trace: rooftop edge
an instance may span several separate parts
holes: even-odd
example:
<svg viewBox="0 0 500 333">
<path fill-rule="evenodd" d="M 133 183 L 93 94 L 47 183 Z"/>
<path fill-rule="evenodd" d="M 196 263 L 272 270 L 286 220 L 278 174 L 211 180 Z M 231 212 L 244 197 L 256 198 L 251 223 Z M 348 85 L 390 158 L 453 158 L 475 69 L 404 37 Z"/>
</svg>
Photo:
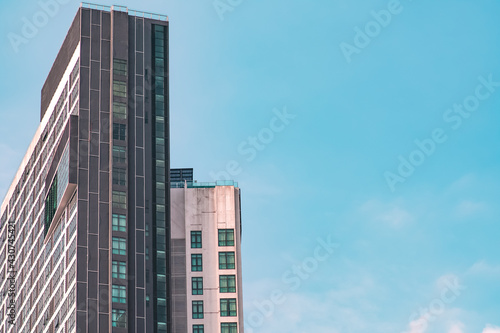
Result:
<svg viewBox="0 0 500 333">
<path fill-rule="evenodd" d="M 140 11 L 129 9 L 125 6 L 114 5 L 112 6 L 108 6 L 96 4 L 84 2 L 80 3 L 80 8 L 94 9 L 108 12 L 115 11 L 128 13 L 128 14 L 133 16 L 151 19 L 162 21 L 168 21 L 168 16 L 164 15 Z"/>
</svg>

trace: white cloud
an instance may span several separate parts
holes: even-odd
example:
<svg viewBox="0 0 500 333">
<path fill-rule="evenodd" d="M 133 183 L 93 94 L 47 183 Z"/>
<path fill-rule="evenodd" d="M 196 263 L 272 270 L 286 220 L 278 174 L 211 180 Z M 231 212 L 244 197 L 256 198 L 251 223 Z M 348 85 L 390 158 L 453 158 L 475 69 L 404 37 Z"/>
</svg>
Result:
<svg viewBox="0 0 500 333">
<path fill-rule="evenodd" d="M 488 325 L 483 329 L 482 333 L 500 333 L 500 327 L 492 326 L 493 325 Z"/>
<path fill-rule="evenodd" d="M 414 220 L 413 216 L 406 210 L 400 202 L 384 203 L 378 200 L 370 200 L 362 205 L 361 210 L 364 214 L 368 215 L 375 222 L 381 223 L 395 227 L 401 227 L 410 223 Z"/>
<path fill-rule="evenodd" d="M 460 202 L 455 209 L 455 212 L 458 217 L 468 217 L 475 214 L 479 213 L 483 211 L 487 208 L 487 204 L 480 202 L 476 202 L 468 200 L 467 200 Z"/>
<path fill-rule="evenodd" d="M 423 316 L 418 319 L 414 320 L 409 323 L 409 326 L 408 331 L 403 332 L 405 333 L 425 333 L 427 330 L 428 326 L 428 322 L 425 316 Z"/>
<path fill-rule="evenodd" d="M 463 323 L 459 322 L 458 323 L 454 323 L 450 328 L 448 332 L 449 333 L 463 333 L 464 326 Z"/>
<path fill-rule="evenodd" d="M 449 192 L 460 192 L 469 189 L 475 184 L 477 183 L 477 177 L 473 174 L 466 174 L 451 184 L 448 189 Z"/>
<path fill-rule="evenodd" d="M 492 265 L 488 263 L 484 260 L 482 260 L 475 263 L 467 270 L 467 274 L 473 275 L 490 276 L 500 276 L 500 265 Z"/>
</svg>

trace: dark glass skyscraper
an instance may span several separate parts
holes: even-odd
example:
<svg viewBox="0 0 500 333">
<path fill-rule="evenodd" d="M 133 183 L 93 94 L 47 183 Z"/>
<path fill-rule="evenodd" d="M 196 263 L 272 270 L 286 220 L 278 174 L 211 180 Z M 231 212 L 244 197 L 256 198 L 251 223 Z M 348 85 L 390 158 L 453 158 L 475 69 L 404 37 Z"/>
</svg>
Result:
<svg viewBox="0 0 500 333">
<path fill-rule="evenodd" d="M 100 7 L 84 4 L 78 11 L 42 90 L 41 123 L 1 208 L 1 242 L 0 305 L 5 309 L 0 316 L 0 332 L 170 332 L 170 240 L 168 45 L 168 19 L 164 16 L 131 11 L 124 7 Z"/>
</svg>

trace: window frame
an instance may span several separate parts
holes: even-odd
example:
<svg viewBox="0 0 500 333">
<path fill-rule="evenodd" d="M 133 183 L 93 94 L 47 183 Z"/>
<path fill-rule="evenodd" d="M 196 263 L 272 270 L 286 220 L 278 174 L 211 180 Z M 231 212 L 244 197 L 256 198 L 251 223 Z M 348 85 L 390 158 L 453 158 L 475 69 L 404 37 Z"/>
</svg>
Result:
<svg viewBox="0 0 500 333">
<path fill-rule="evenodd" d="M 127 302 L 127 295 L 126 286 L 113 284 L 112 287 L 112 302 L 115 303 L 126 304 Z"/>
<path fill-rule="evenodd" d="M 122 214 L 114 213 L 112 215 L 112 231 L 116 231 L 125 232 L 127 231 L 127 222 L 126 215 Z"/>
<path fill-rule="evenodd" d="M 126 147 L 117 145 L 113 145 L 112 156 L 113 163 L 121 163 L 125 164 L 126 162 L 127 153 L 126 151 Z"/>
<path fill-rule="evenodd" d="M 194 272 L 202 272 L 203 270 L 203 259 L 202 254 L 194 253 L 196 254 L 191 254 L 191 271 Z"/>
<path fill-rule="evenodd" d="M 192 319 L 204 319 L 204 307 L 203 300 L 193 300 L 192 303 Z"/>
<path fill-rule="evenodd" d="M 224 247 L 229 246 L 234 246 L 235 242 L 234 231 L 234 229 L 218 229 L 218 246 Z"/>
<path fill-rule="evenodd" d="M 127 207 L 127 197 L 126 192 L 122 191 L 117 191 L 113 190 L 112 193 L 112 204 L 113 208 L 124 209 L 128 208 Z"/>
<path fill-rule="evenodd" d="M 194 323 L 192 332 L 195 333 L 204 333 L 204 325 L 202 324 L 195 324 Z"/>
<path fill-rule="evenodd" d="M 114 140 L 118 140 L 125 141 L 126 139 L 126 125 L 121 123 L 117 123 L 113 122 L 113 138 Z"/>
<path fill-rule="evenodd" d="M 127 83 L 125 82 L 113 80 L 113 96 L 127 98 Z"/>
<path fill-rule="evenodd" d="M 225 251 L 223 252 L 219 252 L 219 269 L 225 269 L 223 270 L 230 269 L 235 269 L 236 265 L 235 251 Z M 231 263 L 229 259 L 233 259 Z"/>
<path fill-rule="evenodd" d="M 221 333 L 237 333 L 237 323 L 230 323 L 224 322 L 226 323 L 221 323 Z"/>
<path fill-rule="evenodd" d="M 126 310 L 121 309 L 117 309 L 113 308 L 112 311 L 112 327 L 127 328 L 127 321 Z M 124 323 L 123 321 L 123 326 L 119 326 L 118 323 L 120 323 L 118 320 L 118 318 L 122 318 L 123 316 L 125 319 Z"/>
<path fill-rule="evenodd" d="M 192 277 L 192 295 L 203 295 L 203 277 Z"/>
<path fill-rule="evenodd" d="M 112 172 L 112 184 L 115 185 L 126 186 L 127 178 L 127 174 L 126 169 L 123 168 L 113 167 Z"/>
<path fill-rule="evenodd" d="M 202 231 L 197 230 L 193 230 L 192 232 L 191 230 L 191 248 L 202 248 Z"/>
<path fill-rule="evenodd" d="M 112 237 L 112 254 L 122 255 L 126 255 L 127 253 L 127 243 L 125 238 L 119 237 Z M 116 247 L 115 247 L 115 243 L 120 246 Z M 123 245 L 124 243 L 124 249 L 123 247 L 119 245 Z"/>
<path fill-rule="evenodd" d="M 222 293 L 235 293 L 236 291 L 236 275 L 232 274 L 234 275 L 220 275 L 219 278 L 219 292 Z M 234 282 L 234 286 L 229 284 L 231 283 L 229 282 Z"/>
<path fill-rule="evenodd" d="M 126 271 L 126 262 L 122 261 L 114 260 L 112 260 L 112 278 L 122 279 L 126 279 L 127 276 Z"/>
<path fill-rule="evenodd" d="M 237 315 L 237 303 L 236 298 L 221 298 L 220 301 L 220 316 L 223 317 L 236 317 Z"/>
</svg>

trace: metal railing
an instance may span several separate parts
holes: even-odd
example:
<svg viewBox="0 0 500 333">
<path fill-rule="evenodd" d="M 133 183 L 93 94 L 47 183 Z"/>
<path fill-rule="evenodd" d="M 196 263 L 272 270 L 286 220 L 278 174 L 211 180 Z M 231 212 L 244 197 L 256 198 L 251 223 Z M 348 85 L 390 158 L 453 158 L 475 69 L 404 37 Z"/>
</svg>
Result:
<svg viewBox="0 0 500 333">
<path fill-rule="evenodd" d="M 191 188 L 212 188 L 218 186 L 233 186 L 237 188 L 239 183 L 232 180 L 218 180 L 220 181 L 210 182 L 185 181 L 179 182 L 172 182 L 171 184 L 171 188 L 186 188 L 184 187 Z"/>
<path fill-rule="evenodd" d="M 164 15 L 146 12 L 129 9 L 125 6 L 114 5 L 112 6 L 107 6 L 96 4 L 86 2 L 82 2 L 80 6 L 83 8 L 99 10 L 108 12 L 115 11 L 127 13 L 132 16 L 140 17 L 162 21 L 168 21 L 168 16 Z"/>
<path fill-rule="evenodd" d="M 96 4 L 84 2 L 82 2 L 80 7 L 85 8 L 99 10 L 103 11 L 107 11 L 107 12 L 111 11 L 112 7 L 108 6 L 107 6 Z"/>
</svg>

